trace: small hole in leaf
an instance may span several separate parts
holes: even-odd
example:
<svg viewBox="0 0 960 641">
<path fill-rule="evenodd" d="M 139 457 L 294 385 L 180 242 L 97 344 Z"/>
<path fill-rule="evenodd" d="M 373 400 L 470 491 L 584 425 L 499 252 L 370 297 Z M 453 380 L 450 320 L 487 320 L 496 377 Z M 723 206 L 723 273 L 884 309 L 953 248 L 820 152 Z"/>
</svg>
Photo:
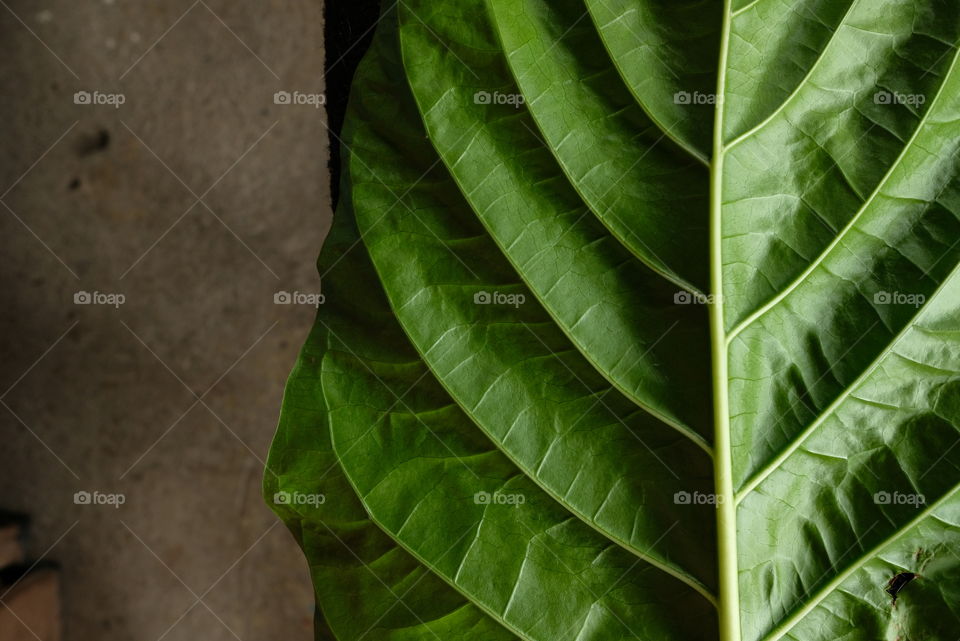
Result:
<svg viewBox="0 0 960 641">
<path fill-rule="evenodd" d="M 899 594 L 907 585 L 918 576 L 912 572 L 902 572 L 890 579 L 885 590 L 892 598 L 892 604 L 895 605 Z"/>
</svg>

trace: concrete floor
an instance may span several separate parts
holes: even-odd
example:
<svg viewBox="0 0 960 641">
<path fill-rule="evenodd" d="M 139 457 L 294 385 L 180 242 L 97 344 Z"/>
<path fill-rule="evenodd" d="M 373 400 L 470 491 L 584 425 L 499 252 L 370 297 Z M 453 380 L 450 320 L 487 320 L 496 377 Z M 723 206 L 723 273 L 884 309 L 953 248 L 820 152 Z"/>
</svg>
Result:
<svg viewBox="0 0 960 641">
<path fill-rule="evenodd" d="M 276 105 L 275 91 L 323 91 L 322 7 L 320 0 L 3 0 L 0 4 L 0 34 L 6 51 L 0 66 L 5 152 L 0 160 L 0 401 L 0 507 L 32 514 L 31 554 L 61 563 L 67 641 L 304 640 L 312 638 L 312 594 L 304 558 L 259 496 L 263 462 L 274 431 L 283 385 L 313 317 L 311 306 L 274 304 L 275 291 L 318 291 L 314 260 L 329 223 L 324 114 L 311 106 Z M 75 504 L 80 491 L 123 494 L 123 506 Z M 77 292 L 124 295 L 122 306 L 74 304 Z M 124 104 L 76 104 L 75 93 L 85 91 L 98 101 Z"/>
</svg>

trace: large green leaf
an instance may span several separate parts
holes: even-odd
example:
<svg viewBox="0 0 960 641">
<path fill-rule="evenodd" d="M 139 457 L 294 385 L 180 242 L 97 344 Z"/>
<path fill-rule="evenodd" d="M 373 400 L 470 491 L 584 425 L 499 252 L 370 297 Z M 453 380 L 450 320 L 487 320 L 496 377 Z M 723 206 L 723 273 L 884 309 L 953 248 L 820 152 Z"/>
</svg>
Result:
<svg viewBox="0 0 960 641">
<path fill-rule="evenodd" d="M 319 638 L 483 640 L 956 641 L 960 633 L 960 143 L 960 12 L 948 0 L 674 0 L 405 0 L 384 9 L 374 43 L 356 75 L 342 141 L 344 197 L 319 262 L 326 302 L 290 381 L 266 477 L 265 494 L 302 544 L 315 577 Z"/>
</svg>

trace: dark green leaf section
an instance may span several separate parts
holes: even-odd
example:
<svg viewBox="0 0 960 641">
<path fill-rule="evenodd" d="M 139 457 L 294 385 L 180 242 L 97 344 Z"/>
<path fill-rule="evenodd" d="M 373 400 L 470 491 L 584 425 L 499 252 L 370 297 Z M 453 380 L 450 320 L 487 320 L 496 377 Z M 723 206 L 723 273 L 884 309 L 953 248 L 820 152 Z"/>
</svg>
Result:
<svg viewBox="0 0 960 641">
<path fill-rule="evenodd" d="M 734 478 L 736 487 L 743 639 L 772 641 L 793 634 L 806 639 L 836 638 L 834 630 L 881 631 L 882 639 L 908 639 L 918 624 L 917 613 L 889 607 L 887 593 L 856 582 L 892 567 L 878 560 L 897 546 L 923 547 L 915 532 L 932 531 L 943 510 L 953 510 L 960 471 L 959 345 L 960 193 L 956 179 L 960 173 L 960 75 L 955 44 L 960 36 L 954 8 L 943 2 L 855 3 L 843 14 L 806 77 L 775 111 L 724 148 L 723 221 L 730 406 Z M 733 19 L 733 41 L 752 39 L 743 22 L 752 9 Z M 956 616 L 944 614 L 943 630 L 957 631 Z M 832 620 L 820 634 L 807 622 Z M 939 566 L 948 577 L 957 571 L 942 558 Z M 734 67 L 750 57 L 731 55 Z"/>
<path fill-rule="evenodd" d="M 422 366 L 382 364 L 330 353 L 324 363 L 324 394 L 329 405 L 334 446 L 342 465 L 374 520 L 433 570 L 524 639 L 699 638 L 714 616 L 712 605 L 687 586 L 608 541 L 568 513 L 520 472 L 478 432 Z"/>
<path fill-rule="evenodd" d="M 318 487 L 326 490 L 327 503 L 308 510 L 277 507 L 298 537 L 311 561 L 323 614 L 338 639 L 354 639 L 375 634 L 377 638 L 510 638 L 503 627 L 490 628 L 490 620 L 446 586 L 436 588 L 440 575 L 454 583 L 456 575 L 443 575 L 443 554 L 424 546 L 420 536 L 405 542 L 429 559 L 430 572 L 370 525 L 365 513 L 384 508 L 371 500 L 361 514 L 353 492 L 344 491 L 342 466 L 329 451 L 328 410 L 318 394 L 350 393 L 365 398 L 380 395 L 375 411 L 382 415 L 404 405 L 370 372 L 377 371 L 383 379 L 419 367 L 416 379 L 403 381 L 429 390 L 429 373 L 421 368 L 378 293 L 379 287 L 358 234 L 352 229 L 350 201 L 340 208 L 320 266 L 328 302 L 289 385 L 283 420 L 269 465 L 279 476 L 275 483 L 267 477 L 267 496 L 281 488 L 303 493 Z M 703 622 L 713 616 L 711 603 L 688 586 L 624 548 L 612 544 L 589 526 L 571 517 L 547 494 L 527 480 L 523 486 L 532 503 L 522 513 L 526 521 L 501 521 L 500 526 L 532 526 L 530 569 L 539 566 L 540 575 L 525 574 L 518 595 L 540 590 L 546 609 L 565 615 L 561 620 L 586 638 L 605 638 L 611 632 L 626 637 L 632 629 L 680 638 L 697 638 Z M 590 405 L 615 403 L 618 394 L 593 373 L 590 380 L 599 390 L 586 390 L 565 366 L 557 383 L 580 394 L 567 396 L 589 412 L 582 424 L 585 433 L 565 434 L 550 459 L 557 464 L 566 451 L 581 457 L 586 448 L 622 453 L 624 435 L 634 444 L 620 471 L 608 476 L 612 493 L 596 513 L 597 521 L 627 522 L 630 540 L 657 542 L 679 526 L 664 507 L 651 506 L 649 516 L 636 512 L 636 490 L 652 494 L 669 472 L 656 453 L 662 448 L 684 454 L 674 464 L 685 478 L 682 488 L 706 490 L 706 478 L 697 483 L 687 460 L 700 460 L 699 469 L 709 471 L 704 454 L 690 440 L 634 408 L 625 412 L 629 421 L 641 420 L 655 428 L 643 446 L 616 420 L 609 426 L 610 439 L 588 444 L 583 436 L 594 438 Z M 474 583 L 457 588 L 481 589 L 472 597 L 482 604 L 490 573 L 498 574 L 493 586 L 509 585 L 514 578 L 496 554 L 473 559 L 487 568 L 487 574 L 472 576 Z M 516 626 L 530 626 L 540 639 L 560 632 L 553 623 L 530 621 L 528 608 L 500 611 Z M 543 577 L 556 574 L 561 553 L 570 590 L 544 591 Z M 481 433 L 457 410 L 460 438 L 476 443 Z M 503 482 L 522 477 L 503 454 L 494 453 Z M 550 317 L 544 315 L 530 326 L 555 344 L 567 342 L 564 334 L 544 331 Z M 628 464 L 655 468 L 648 480 L 625 475 Z M 699 602 L 697 619 L 684 621 L 676 610 L 681 604 L 688 613 L 691 601 Z M 591 497 L 597 491 L 590 485 L 573 483 L 569 495 Z M 337 369 L 344 360 L 365 363 L 348 374 Z M 319 379 L 318 363 L 331 372 L 325 385 Z M 419 595 L 435 591 L 444 598 L 422 601 Z M 346 423 L 354 429 L 374 424 L 374 420 Z M 406 489 L 407 496 L 430 487 L 415 486 Z M 392 491 L 405 495 L 403 485 L 397 480 Z M 349 446 L 340 454 L 344 461 L 352 460 Z M 469 473 L 474 489 L 486 486 Z M 363 113 L 367 106 L 358 98 L 355 110 Z M 497 609 L 498 601 L 491 601 L 489 612 Z M 691 516 L 703 508 L 690 507 Z M 416 450 L 404 454 L 420 457 Z M 454 409 L 446 399 L 447 412 Z"/>
<path fill-rule="evenodd" d="M 731 390 L 736 400 L 733 427 L 739 450 L 737 459 L 738 482 L 743 482 L 798 436 L 863 374 L 877 365 L 905 329 L 909 329 L 918 313 L 960 261 L 960 193 L 956 180 L 960 167 L 956 152 L 960 151 L 960 112 L 955 97 L 960 89 L 960 72 L 954 55 L 948 76 L 924 116 L 923 124 L 904 146 L 895 166 L 825 251 L 784 292 L 744 323 L 732 336 L 730 350 L 733 378 Z"/>
<path fill-rule="evenodd" d="M 593 24 L 609 53 L 609 57 L 632 92 L 637 102 L 657 124 L 664 134 L 703 162 L 708 163 L 712 154 L 715 95 L 717 84 L 717 54 L 719 50 L 724 4 L 721 0 L 585 0 L 585 4 Z M 686 189 L 701 189 L 707 185 L 689 184 Z M 578 19 L 584 15 L 579 7 Z"/>
<path fill-rule="evenodd" d="M 524 106 L 478 102 L 476 95 L 519 96 L 491 30 L 480 28 L 471 16 L 483 15 L 484 3 L 473 0 L 466 2 L 406 2 L 400 11 L 405 70 L 431 139 L 466 198 L 446 201 L 462 203 L 434 216 L 449 225 L 451 220 L 465 220 L 466 232 L 492 237 L 491 261 L 518 275 L 591 364 L 583 368 L 600 372 L 634 402 L 703 443 L 711 438 L 709 404 L 688 402 L 689 397 L 706 398 L 710 385 L 698 358 L 709 347 L 703 307 L 674 305 L 679 287 L 645 268 L 590 213 L 537 133 L 537 126 Z M 631 227 L 636 230 L 650 228 L 640 217 L 648 212 L 650 204 L 625 195 L 622 202 L 631 212 Z M 435 160 L 435 153 L 424 144 L 424 165 Z M 660 177 L 674 169 L 664 164 L 656 173 Z M 630 106 L 629 96 L 620 95 L 622 110 Z M 589 179 L 584 181 L 585 189 L 596 192 Z M 670 233 L 683 229 L 674 223 Z"/>
<path fill-rule="evenodd" d="M 873 567 L 889 548 L 916 550 L 931 542 L 940 547 L 942 538 L 917 538 L 917 528 L 932 528 L 960 507 L 960 448 L 955 447 L 960 437 L 960 364 L 957 359 L 960 321 L 955 308 L 960 292 L 960 273 L 955 272 L 905 330 L 850 389 L 816 420 L 809 432 L 792 444 L 743 496 L 737 516 L 740 531 L 744 620 L 748 639 L 788 632 L 803 619 L 795 616 L 814 613 L 836 601 L 835 590 L 857 595 L 876 608 L 889 596 L 880 590 L 850 591 L 846 586 L 863 567 Z M 849 614 L 885 622 L 891 610 L 848 609 Z M 958 572 L 960 557 L 949 558 L 944 546 L 938 566 L 948 574 Z M 956 613 L 944 622 L 947 630 L 958 630 Z M 766 587 L 772 583 L 778 587 L 772 594 Z M 804 557 L 802 566 L 792 561 Z"/>
<path fill-rule="evenodd" d="M 950 640 L 960 629 L 960 559 L 957 555 L 960 544 L 960 501 L 955 498 L 931 511 L 927 518 L 907 529 L 901 538 L 878 555 L 857 565 L 844 579 L 842 587 L 825 596 L 819 605 L 781 638 L 796 641 L 826 641 L 836 639 L 859 639 L 906 640 L 911 639 Z M 904 571 L 917 575 L 899 593 L 895 604 L 886 589 L 892 579 Z"/>
<path fill-rule="evenodd" d="M 937 0 L 918 0 L 911 2 L 854 2 L 805 76 L 772 113 L 743 133 L 725 136 L 722 192 L 724 305 L 728 328 L 733 333 L 763 306 L 784 296 L 861 213 L 883 205 L 884 195 L 891 192 L 891 176 L 903 175 L 924 151 L 923 140 L 953 131 L 950 123 L 930 110 L 953 110 L 957 89 L 940 91 L 954 72 L 960 28 L 954 3 Z M 936 142 L 938 157 L 925 167 L 935 173 L 909 175 L 942 190 L 947 189 L 955 159 L 949 147 L 956 133 Z M 761 85 L 763 69 L 752 56 L 731 54 L 729 77 L 748 73 Z M 746 12 L 732 21 L 731 43 L 757 41 L 756 25 Z M 734 113 L 735 84 L 729 80 L 724 114 Z M 946 239 L 934 234 L 932 247 L 919 249 L 931 253 Z M 925 201 L 913 204 L 914 209 L 926 206 Z M 920 195 L 938 200 L 937 193 Z"/>
<path fill-rule="evenodd" d="M 341 205 L 319 261 L 320 271 L 328 273 L 324 289 L 329 301 L 337 303 L 323 307 L 287 385 L 279 428 L 267 465 L 264 490 L 268 503 L 283 519 L 303 549 L 310 565 L 318 603 L 317 639 L 407 641 L 431 639 L 466 641 L 511 641 L 516 639 L 384 534 L 370 520 L 343 473 L 332 448 L 327 407 L 324 401 L 321 377 L 324 358 L 341 349 L 401 367 L 405 359 L 416 359 L 390 315 L 364 251 L 352 251 L 358 239 L 347 194 L 347 200 Z M 344 345 L 338 337 L 351 331 L 367 332 L 384 340 Z"/>
<path fill-rule="evenodd" d="M 641 109 L 622 82 L 580 0 L 494 0 L 490 2 L 491 19 L 503 45 L 503 53 L 530 112 L 543 135 L 540 147 L 553 152 L 570 182 L 593 212 L 640 258 L 682 286 L 702 292 L 708 290 L 708 172 L 700 157 L 670 143 L 668 134 L 674 127 L 659 128 Z M 511 83 L 494 72 L 501 67 L 458 47 L 458 55 L 482 81 L 500 87 Z M 461 16 L 482 11 L 483 0 L 454 4 Z M 446 43 L 466 42 L 460 33 L 436 33 Z M 700 122 L 712 123 L 712 110 L 708 108 Z M 431 3 L 410 3 L 411 11 L 422 13 L 421 5 Z M 492 37 L 484 48 L 500 48 Z"/>
<path fill-rule="evenodd" d="M 353 150 L 350 165 L 360 230 L 399 322 L 440 382 L 473 420 L 524 472 L 579 518 L 640 557 L 689 582 L 708 595 L 714 580 L 713 560 L 698 541 L 698 533 L 710 533 L 711 509 L 706 505 L 690 505 L 678 511 L 673 503 L 676 492 L 707 492 L 712 481 L 709 456 L 689 438 L 640 409 L 617 391 L 584 359 L 531 294 L 473 214 L 420 129 L 417 112 L 394 59 L 380 57 L 381 68 L 370 67 L 367 80 L 377 89 L 356 107 L 366 125 L 347 141 Z M 482 293 L 526 296 L 523 304 L 476 304 Z M 662 537 L 673 526 L 688 536 Z"/>
<path fill-rule="evenodd" d="M 733 2 L 731 37 L 729 41 L 729 63 L 723 102 L 725 139 L 731 139 L 755 126 L 773 113 L 801 87 L 823 58 L 830 55 L 827 49 L 848 12 L 868 10 L 871 4 L 874 10 L 893 13 L 912 3 L 868 2 L 852 0 L 738 0 Z"/>
</svg>

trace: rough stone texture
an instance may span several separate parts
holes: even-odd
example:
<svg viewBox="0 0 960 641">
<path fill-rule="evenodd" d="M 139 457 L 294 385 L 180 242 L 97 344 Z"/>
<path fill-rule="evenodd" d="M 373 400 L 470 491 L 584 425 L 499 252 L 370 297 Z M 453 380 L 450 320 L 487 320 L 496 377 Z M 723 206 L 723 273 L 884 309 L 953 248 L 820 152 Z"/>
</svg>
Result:
<svg viewBox="0 0 960 641">
<path fill-rule="evenodd" d="M 313 264 L 329 220 L 324 113 L 311 107 L 273 104 L 276 91 L 323 91 L 322 7 L 320 0 L 6 0 L 0 4 L 0 36 L 6 48 L 0 67 L 5 152 L 0 160 L 0 333 L 0 507 L 32 514 L 31 554 L 61 563 L 66 640 L 305 640 L 312 637 L 312 594 L 305 562 L 291 537 L 258 496 L 263 462 L 274 431 L 283 385 L 313 317 L 312 307 L 274 305 L 277 290 L 316 292 L 319 286 Z M 75 504 L 74 495 L 80 491 L 124 494 L 122 507 Z M 121 307 L 73 304 L 77 291 L 124 294 Z M 74 104 L 75 91 L 124 94 L 122 106 Z"/>
</svg>

